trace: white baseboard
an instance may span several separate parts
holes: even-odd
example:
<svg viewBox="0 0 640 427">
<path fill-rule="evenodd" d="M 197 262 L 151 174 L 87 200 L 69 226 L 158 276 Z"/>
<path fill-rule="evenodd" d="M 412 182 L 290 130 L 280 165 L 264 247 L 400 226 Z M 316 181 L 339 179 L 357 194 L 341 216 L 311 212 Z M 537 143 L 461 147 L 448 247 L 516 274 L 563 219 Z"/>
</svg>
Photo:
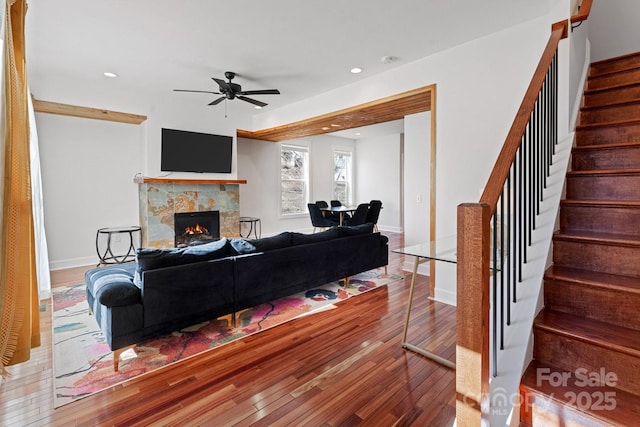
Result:
<svg viewBox="0 0 640 427">
<path fill-rule="evenodd" d="M 381 231 L 385 231 L 397 233 L 403 233 L 405 228 L 401 227 L 385 226 L 385 225 L 378 224 L 378 229 Z"/>
<path fill-rule="evenodd" d="M 95 266 L 99 263 L 96 255 L 89 257 L 76 258 L 63 260 L 51 261 L 49 263 L 50 271 L 79 267 L 90 266 Z"/>
<path fill-rule="evenodd" d="M 440 289 L 439 289 L 436 284 L 435 293 L 433 300 L 450 305 L 455 306 L 457 305 L 457 297 L 456 293 L 448 290 Z"/>
</svg>

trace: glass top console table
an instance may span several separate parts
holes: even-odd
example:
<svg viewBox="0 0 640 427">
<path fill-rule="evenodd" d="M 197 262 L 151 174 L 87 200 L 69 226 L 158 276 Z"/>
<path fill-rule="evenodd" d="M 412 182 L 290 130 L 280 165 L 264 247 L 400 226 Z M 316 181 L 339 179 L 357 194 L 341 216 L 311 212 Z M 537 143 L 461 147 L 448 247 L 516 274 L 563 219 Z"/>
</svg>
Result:
<svg viewBox="0 0 640 427">
<path fill-rule="evenodd" d="M 431 352 L 427 351 L 408 342 L 407 339 L 408 329 L 413 302 L 416 277 L 419 265 L 426 262 L 434 261 L 440 261 L 452 263 L 456 263 L 456 235 L 451 237 L 392 250 L 393 252 L 401 254 L 415 257 L 410 288 L 410 291 L 402 339 L 402 347 L 406 349 L 422 355 L 439 363 L 450 368 L 455 369 L 455 364 L 449 360 Z"/>
<path fill-rule="evenodd" d="M 419 265 L 426 262 L 434 261 L 438 261 L 457 264 L 457 236 L 449 236 L 449 237 L 393 250 L 392 252 L 415 257 L 410 288 L 410 292 L 409 296 L 402 340 L 402 346 L 406 349 L 422 355 L 435 361 L 445 366 L 455 369 L 455 364 L 449 360 L 431 352 L 427 351 L 408 342 L 407 341 L 407 335 L 413 301 L 416 275 Z M 499 262 L 494 266 L 492 259 L 490 263 L 492 270 L 500 270 L 501 266 Z"/>
</svg>

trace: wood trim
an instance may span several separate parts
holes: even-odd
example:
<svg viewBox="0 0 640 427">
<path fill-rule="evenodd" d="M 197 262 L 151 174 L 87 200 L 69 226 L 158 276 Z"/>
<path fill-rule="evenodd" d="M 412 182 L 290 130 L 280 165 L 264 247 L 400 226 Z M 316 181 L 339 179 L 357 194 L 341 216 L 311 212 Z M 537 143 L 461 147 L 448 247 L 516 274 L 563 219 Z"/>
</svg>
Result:
<svg viewBox="0 0 640 427">
<path fill-rule="evenodd" d="M 33 98 L 33 104 L 35 112 L 47 113 L 84 118 L 104 120 L 130 124 L 140 124 L 146 120 L 147 116 L 108 110 L 72 105 L 39 100 Z"/>
<path fill-rule="evenodd" d="M 407 115 L 431 110 L 432 106 L 431 95 L 435 85 L 430 85 L 354 106 L 322 115 L 275 127 L 254 131 L 237 129 L 237 136 L 243 138 L 277 142 L 349 129 L 400 119 Z"/>
<path fill-rule="evenodd" d="M 570 21 L 572 23 L 576 23 L 584 21 L 588 19 L 592 5 L 592 0 L 583 0 L 580 5 L 578 12 L 576 15 L 571 16 Z"/>
<path fill-rule="evenodd" d="M 238 129 L 237 138 L 257 139 L 275 142 L 332 132 L 336 131 L 335 127 L 328 130 L 321 130 L 322 126 L 326 127 L 336 123 L 342 123 L 341 130 L 405 118 L 406 115 L 427 111 L 431 111 L 431 134 L 430 151 L 431 155 L 430 174 L 430 210 L 429 227 L 431 240 L 436 240 L 436 95 L 436 83 L 401 93 L 319 116 L 273 128 L 260 130 L 254 132 Z M 429 267 L 430 296 L 434 296 L 435 291 L 436 269 L 435 261 L 431 261 Z M 354 125 L 346 125 L 350 122 Z"/>
<path fill-rule="evenodd" d="M 139 177 L 134 177 L 134 182 L 138 184 L 144 184 L 142 183 L 151 184 L 199 184 L 206 185 L 215 184 L 219 185 L 230 184 L 245 184 L 248 182 L 245 180 L 215 180 L 193 179 L 181 179 L 161 178 Z"/>
<path fill-rule="evenodd" d="M 547 44 L 518 111 L 488 181 L 479 202 L 488 204 L 491 208 L 492 215 L 501 194 L 514 157 L 519 147 L 528 122 L 545 79 L 547 71 L 555 55 L 560 40 L 567 37 L 568 31 L 568 21 L 562 21 L 552 25 L 552 33 Z"/>
<path fill-rule="evenodd" d="M 456 414 L 459 425 L 470 426 L 489 425 L 490 418 L 489 389 L 490 333 L 490 226 L 491 210 L 488 204 L 472 203 L 459 205 L 457 211 L 458 218 L 457 233 L 457 329 L 456 362 Z"/>
<path fill-rule="evenodd" d="M 432 242 L 436 240 L 436 156 L 437 154 L 435 141 L 436 139 L 436 85 L 433 85 L 431 92 L 431 124 L 430 128 L 431 136 L 430 157 L 431 161 L 430 166 L 430 220 L 429 222 L 430 238 Z M 429 277 L 430 293 L 430 297 L 435 297 L 436 271 L 436 261 L 432 260 L 430 263 L 430 273 Z"/>
</svg>

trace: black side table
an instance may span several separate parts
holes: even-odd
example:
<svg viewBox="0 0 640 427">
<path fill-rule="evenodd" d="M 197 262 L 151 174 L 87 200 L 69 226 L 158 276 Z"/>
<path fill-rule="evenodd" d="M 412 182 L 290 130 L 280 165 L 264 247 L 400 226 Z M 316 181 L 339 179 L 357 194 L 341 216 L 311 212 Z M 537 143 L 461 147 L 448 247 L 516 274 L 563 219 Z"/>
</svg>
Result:
<svg viewBox="0 0 640 427">
<path fill-rule="evenodd" d="M 261 222 L 260 218 L 250 217 L 239 217 L 239 233 L 241 237 L 250 237 L 252 231 L 256 239 L 261 235 Z M 246 236 L 242 236 L 242 225 L 247 223 L 249 224 L 249 231 Z M 258 232 L 259 229 L 259 234 Z"/>
<path fill-rule="evenodd" d="M 96 250 L 99 257 L 99 262 L 97 266 L 104 264 L 117 264 L 132 261 L 135 257 L 134 233 L 138 233 L 138 242 L 141 242 L 141 227 L 137 226 L 127 226 L 125 227 L 115 227 L 101 228 L 97 230 L 96 239 Z M 112 236 L 117 234 L 128 234 L 129 244 L 126 254 L 121 254 L 115 255 L 111 247 Z M 101 235 L 106 235 L 106 247 L 102 251 L 100 246 Z"/>
</svg>

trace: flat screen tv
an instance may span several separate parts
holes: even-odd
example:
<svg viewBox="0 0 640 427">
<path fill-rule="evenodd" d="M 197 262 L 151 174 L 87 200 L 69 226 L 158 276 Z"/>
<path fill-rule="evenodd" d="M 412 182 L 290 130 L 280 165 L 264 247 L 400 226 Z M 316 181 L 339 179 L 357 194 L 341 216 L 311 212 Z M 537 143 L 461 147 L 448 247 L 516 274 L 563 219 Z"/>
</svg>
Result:
<svg viewBox="0 0 640 427">
<path fill-rule="evenodd" d="M 161 145 L 161 171 L 176 172 L 222 173 L 231 173 L 233 138 L 229 136 L 218 135 L 162 128 Z"/>
</svg>

